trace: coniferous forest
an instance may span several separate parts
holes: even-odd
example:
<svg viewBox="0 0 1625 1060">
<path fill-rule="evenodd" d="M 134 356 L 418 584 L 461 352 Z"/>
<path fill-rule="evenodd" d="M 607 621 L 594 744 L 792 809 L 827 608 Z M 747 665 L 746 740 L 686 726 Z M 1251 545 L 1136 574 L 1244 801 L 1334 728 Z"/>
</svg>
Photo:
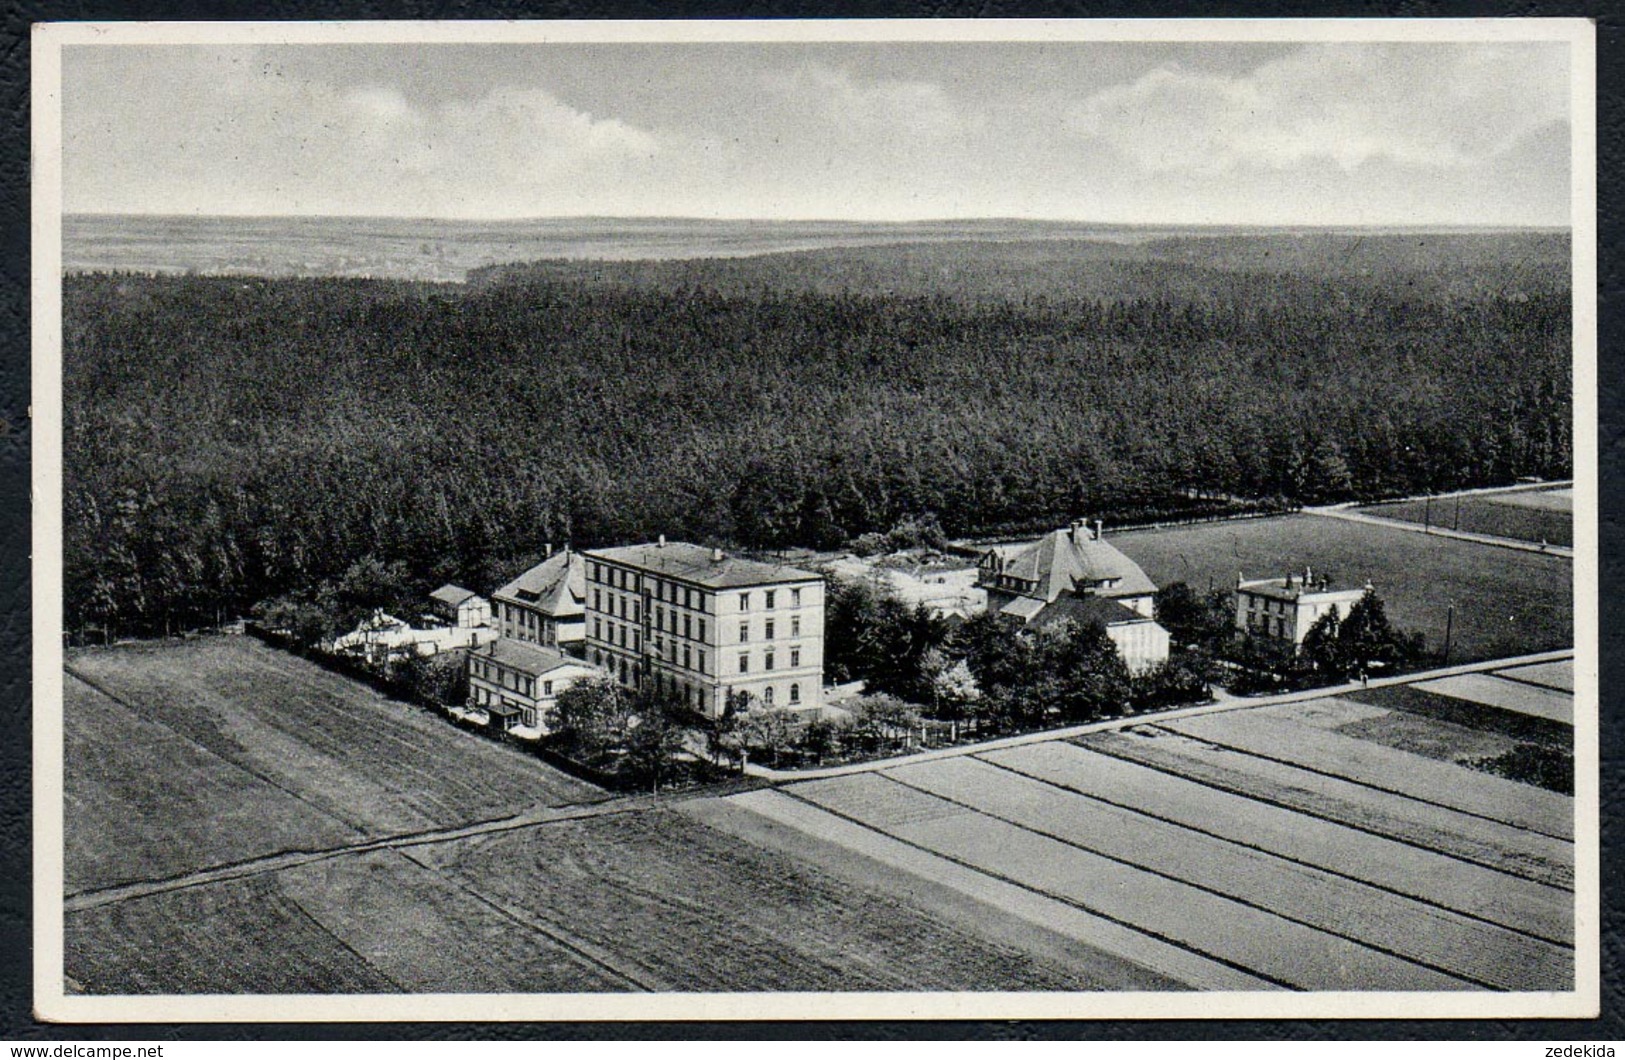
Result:
<svg viewBox="0 0 1625 1060">
<path fill-rule="evenodd" d="M 950 536 L 1047 527 L 1081 516 L 1120 522 L 1180 512 L 1196 498 L 1301 503 L 1391 496 L 1570 474 L 1571 322 L 1566 233 L 1508 233 L 1450 237 L 1265 235 L 1133 245 L 1025 243 L 829 250 L 722 260 L 615 263 L 552 262 L 482 270 L 465 285 L 376 280 L 76 274 L 64 278 L 65 601 L 68 627 L 143 634 L 231 617 L 259 600 L 337 576 L 361 559 L 398 563 L 425 585 L 453 579 L 485 592 L 548 542 L 589 546 L 668 536 L 745 548 L 828 547 L 930 512 Z"/>
</svg>

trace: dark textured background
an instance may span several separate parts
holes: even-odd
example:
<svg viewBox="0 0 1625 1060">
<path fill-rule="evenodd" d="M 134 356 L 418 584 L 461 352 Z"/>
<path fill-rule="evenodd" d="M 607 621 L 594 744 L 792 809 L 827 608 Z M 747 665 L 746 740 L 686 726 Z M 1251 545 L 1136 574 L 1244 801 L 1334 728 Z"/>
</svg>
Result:
<svg viewBox="0 0 1625 1060">
<path fill-rule="evenodd" d="M 1625 786 L 1619 774 L 1624 726 L 1614 710 L 1625 654 L 1620 626 L 1625 604 L 1621 592 L 1621 421 L 1625 416 L 1625 356 L 1620 356 L 1622 292 L 1615 249 L 1624 238 L 1616 178 L 1622 170 L 1621 10 L 1614 3 L 1455 2 L 1334 0 L 1320 3 L 1165 0 L 1160 4 L 1024 2 L 878 2 L 694 0 L 557 0 L 551 3 L 348 0 L 283 0 L 275 5 L 214 0 L 109 0 L 47 3 L 32 0 L 0 6 L 0 85 L 4 86 L 5 150 L 0 155 L 0 212 L 5 220 L 0 255 L 0 662 L 0 702 L 5 734 L 0 750 L 0 1039 L 92 1040 L 97 1039 L 679 1039 L 1201 1039 L 1513 1039 L 1557 1043 L 1622 1039 L 1619 820 Z M 46 20 L 233 20 L 271 17 L 286 19 L 800 17 L 1372 17 L 1583 16 L 1598 22 L 1599 408 L 1602 708 L 1602 1018 L 1595 1021 L 1315 1021 L 786 1023 L 105 1025 L 52 1026 L 31 1019 L 30 819 L 29 338 L 28 34 L 31 22 Z"/>
</svg>

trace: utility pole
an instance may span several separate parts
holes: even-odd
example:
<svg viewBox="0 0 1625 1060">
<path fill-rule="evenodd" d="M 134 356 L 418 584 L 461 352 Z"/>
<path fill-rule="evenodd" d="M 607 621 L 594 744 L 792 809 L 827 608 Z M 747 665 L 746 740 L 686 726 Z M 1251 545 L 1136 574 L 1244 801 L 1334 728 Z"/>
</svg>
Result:
<svg viewBox="0 0 1625 1060">
<path fill-rule="evenodd" d="M 1425 499 L 1424 533 L 1431 533 L 1431 495 Z"/>
<path fill-rule="evenodd" d="M 1448 665 L 1450 657 L 1451 644 L 1453 628 L 1454 602 L 1450 601 L 1447 606 L 1447 622 L 1444 643 L 1444 663 Z"/>
</svg>

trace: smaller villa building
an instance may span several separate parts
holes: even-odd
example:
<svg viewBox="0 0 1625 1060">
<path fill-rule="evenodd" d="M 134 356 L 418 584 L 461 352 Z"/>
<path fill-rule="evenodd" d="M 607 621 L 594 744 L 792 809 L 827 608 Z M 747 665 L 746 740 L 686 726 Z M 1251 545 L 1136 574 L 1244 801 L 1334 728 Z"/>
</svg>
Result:
<svg viewBox="0 0 1625 1060">
<path fill-rule="evenodd" d="M 581 654 L 585 633 L 585 560 L 567 545 L 555 554 L 548 545 L 548 557 L 493 593 L 496 627 L 503 637 Z"/>
<path fill-rule="evenodd" d="M 1306 635 L 1315 622 L 1332 610 L 1337 611 L 1341 620 L 1370 587 L 1369 582 L 1362 588 L 1333 589 L 1325 576 L 1317 578 L 1307 566 L 1300 576 L 1289 573 L 1280 578 L 1245 580 L 1238 574 L 1235 596 L 1235 625 L 1237 629 L 1261 637 L 1289 643 L 1295 648 L 1300 647 Z"/>
<path fill-rule="evenodd" d="M 993 548 L 978 563 L 978 586 L 986 591 L 988 612 L 1026 628 L 1038 628 L 1069 619 L 1082 624 L 1097 623 L 1103 627 L 1130 670 L 1141 672 L 1167 660 L 1171 649 L 1168 631 L 1154 620 L 1155 585 L 1135 562 L 1106 542 L 1099 522 L 1091 529 L 1080 520 L 1007 555 Z"/>
</svg>

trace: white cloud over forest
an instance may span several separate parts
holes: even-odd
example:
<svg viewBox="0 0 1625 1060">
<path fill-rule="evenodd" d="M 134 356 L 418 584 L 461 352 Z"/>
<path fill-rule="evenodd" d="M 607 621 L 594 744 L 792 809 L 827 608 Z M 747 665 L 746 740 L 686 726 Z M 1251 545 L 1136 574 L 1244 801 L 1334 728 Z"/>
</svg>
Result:
<svg viewBox="0 0 1625 1060">
<path fill-rule="evenodd" d="M 1188 171 L 1216 174 L 1249 165 L 1284 170 L 1304 163 L 1330 162 L 1348 171 L 1376 160 L 1433 169 L 1475 164 L 1511 150 L 1519 141 L 1542 127 L 1568 120 L 1563 52 L 1547 47 L 1472 45 L 1422 51 L 1410 45 L 1313 45 L 1240 74 L 1218 74 L 1170 66 L 1155 68 L 1131 82 L 1105 88 L 1070 107 L 1068 118 L 1073 133 L 1108 144 L 1117 154 L 1153 172 Z"/>
</svg>

